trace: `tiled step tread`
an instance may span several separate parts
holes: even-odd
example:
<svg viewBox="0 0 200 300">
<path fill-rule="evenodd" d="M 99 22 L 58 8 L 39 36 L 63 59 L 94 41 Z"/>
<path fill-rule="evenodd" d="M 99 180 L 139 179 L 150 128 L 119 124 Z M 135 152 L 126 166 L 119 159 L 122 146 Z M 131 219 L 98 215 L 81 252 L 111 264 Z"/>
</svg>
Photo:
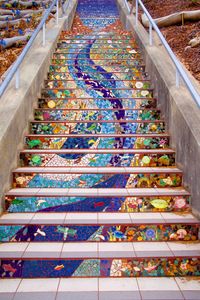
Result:
<svg viewBox="0 0 200 300">
<path fill-rule="evenodd" d="M 75 225 L 91 224 L 95 225 L 102 224 L 100 225 L 107 224 L 113 225 L 126 224 L 165 224 L 195 224 L 199 225 L 199 220 L 194 217 L 191 213 L 173 213 L 171 212 L 161 213 L 111 213 L 104 212 L 98 213 L 84 213 L 80 212 L 66 213 L 51 213 L 38 212 L 34 213 L 7 213 L 3 214 L 0 218 L 0 224 L 26 224 L 24 225 L 33 224 L 60 224 L 58 225 L 66 224 L 77 224 Z"/>
<path fill-rule="evenodd" d="M 163 299 L 180 300 L 199 300 L 200 286 L 199 277 L 187 278 L 189 277 L 151 278 L 95 278 L 68 278 L 28 279 L 0 279 L 0 299 L 8 299 L 21 300 L 27 297 L 26 299 L 40 299 L 47 300 L 51 299 L 62 300 L 70 300 L 74 299 L 78 300 L 82 299 L 95 300 L 116 300 L 129 299 L 133 300 L 150 299 L 160 299 L 161 294 Z"/>
<path fill-rule="evenodd" d="M 129 173 L 133 174 L 142 173 L 148 174 L 155 173 L 161 174 L 162 173 L 178 173 L 182 174 L 182 172 L 180 169 L 173 166 L 171 167 L 88 167 L 82 166 L 84 167 L 30 167 L 23 167 L 17 168 L 12 172 L 15 173 L 26 173 L 30 172 L 39 173 L 70 173 L 77 174 L 81 173 L 86 174 L 91 173 L 89 174 L 104 173 L 108 174 L 119 173 Z"/>
<path fill-rule="evenodd" d="M 137 108 L 139 109 L 133 108 L 108 108 L 104 109 L 98 108 L 99 109 L 93 108 L 86 108 L 82 109 L 74 108 L 71 109 L 67 108 L 54 108 L 56 109 L 48 108 L 36 108 L 35 111 L 51 111 L 74 112 L 103 112 L 117 112 L 122 110 L 125 111 L 131 111 L 152 112 L 160 112 L 160 110 L 158 109 L 154 109 Z"/>
<path fill-rule="evenodd" d="M 124 243 L 116 242 L 103 243 L 99 242 L 78 242 L 74 243 L 68 242 L 65 243 L 61 242 L 39 242 L 35 243 L 31 242 L 16 242 L 14 243 L 4 243 L 0 244 L 0 258 L 28 258 L 77 258 L 128 258 L 128 257 L 132 258 L 163 257 L 180 257 L 187 256 L 189 257 L 200 256 L 200 243 L 164 242 L 148 242 L 148 247 L 146 242 L 128 242 Z"/>
<path fill-rule="evenodd" d="M 96 101 L 100 99 L 98 98 L 90 98 L 90 95 L 89 97 L 73 98 L 74 97 L 68 98 L 69 97 L 63 98 L 45 98 L 44 96 L 38 99 L 40 101 L 46 100 L 51 101 L 64 101 L 69 100 L 67 101 L 81 100 L 81 101 L 85 100 Z M 124 98 L 118 97 L 114 97 L 116 98 L 112 98 L 112 100 L 117 99 L 122 101 L 125 100 L 129 100 L 136 101 L 134 100 L 149 101 L 157 101 L 157 99 L 152 97 L 133 97 L 122 97 Z M 101 101 L 106 100 L 110 100 L 110 98 L 108 98 L 104 97 Z M 64 74 L 66 74 L 65 72 Z"/>
<path fill-rule="evenodd" d="M 60 120 L 46 121 L 45 120 L 39 121 L 34 120 L 30 123 L 36 124 L 45 123 L 87 123 L 85 124 L 90 123 L 164 123 L 164 121 L 162 120 L 127 120 L 122 119 L 118 120 L 114 119 L 115 120 L 70 120 L 64 121 Z"/>
<path fill-rule="evenodd" d="M 31 150 L 25 149 L 19 152 L 22 153 L 29 153 L 52 154 L 56 154 L 54 153 L 61 154 L 70 153 L 96 154 L 108 154 L 106 153 L 113 154 L 148 154 L 146 155 L 153 154 L 174 154 L 176 150 L 170 149 L 145 149 L 103 149 L 105 150 L 97 149 L 85 149 L 87 150 L 81 149 L 69 149 L 71 150 L 64 149 L 56 150 L 58 149 L 36 150 Z"/>
<path fill-rule="evenodd" d="M 101 188 L 97 189 L 93 188 L 92 191 L 90 188 L 78 189 L 68 188 L 70 189 L 65 189 L 53 188 L 55 189 L 47 188 L 20 188 L 12 189 L 6 193 L 6 196 L 34 196 L 41 197 L 39 196 L 53 197 L 58 196 L 63 197 L 80 195 L 87 197 L 91 196 L 94 197 L 117 196 L 122 196 L 120 197 L 129 196 L 182 196 L 188 196 L 191 194 L 182 187 L 178 188 L 158 188 L 160 189 L 152 188 L 145 188 L 141 190 L 140 188 L 133 188 L 125 189 L 127 188 L 120 189 L 122 188 L 115 189 L 109 188 L 111 189 L 105 189 Z"/>
<path fill-rule="evenodd" d="M 99 137 L 103 137 L 112 138 L 110 137 L 117 138 L 122 138 L 131 137 L 135 138 L 139 137 L 144 138 L 152 138 L 160 137 L 162 138 L 169 137 L 171 136 L 167 133 L 159 133 L 151 134 L 153 133 L 145 134 L 126 134 L 128 133 L 122 134 L 113 133 L 111 134 L 107 134 L 101 133 L 103 134 L 52 134 L 44 135 L 46 134 L 27 134 L 26 137 L 31 137 L 35 138 L 42 137 L 46 137 L 51 138 L 51 137 L 55 138 L 64 137 L 68 138 L 71 137 L 95 137 L 95 138 Z"/>
</svg>

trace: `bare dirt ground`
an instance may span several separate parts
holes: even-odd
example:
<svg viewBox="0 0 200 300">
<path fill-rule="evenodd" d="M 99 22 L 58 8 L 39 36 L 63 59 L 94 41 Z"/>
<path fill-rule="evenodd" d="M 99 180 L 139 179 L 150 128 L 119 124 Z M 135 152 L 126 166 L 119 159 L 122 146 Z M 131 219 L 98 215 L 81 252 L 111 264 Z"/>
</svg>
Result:
<svg viewBox="0 0 200 300">
<path fill-rule="evenodd" d="M 184 24 L 170 26 L 161 29 L 163 34 L 168 42 L 170 46 L 181 61 L 198 81 L 200 82 L 200 45 L 196 47 L 192 48 L 188 48 L 188 44 L 190 40 L 196 37 L 200 32 L 200 21 L 196 22 L 184 22 Z M 143 0 L 144 4 L 149 11 L 153 18 L 157 18 L 165 16 L 176 12 L 194 10 L 200 9 L 200 1 L 184 0 Z"/>
</svg>

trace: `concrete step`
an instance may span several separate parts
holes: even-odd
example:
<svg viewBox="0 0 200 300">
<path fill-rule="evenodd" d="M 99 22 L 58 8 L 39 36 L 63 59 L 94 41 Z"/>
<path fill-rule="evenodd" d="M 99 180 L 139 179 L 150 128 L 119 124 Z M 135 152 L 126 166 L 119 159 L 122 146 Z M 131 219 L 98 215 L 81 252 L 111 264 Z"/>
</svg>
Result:
<svg viewBox="0 0 200 300">
<path fill-rule="evenodd" d="M 86 109 L 92 108 L 94 109 L 100 107 L 106 107 L 102 105 L 105 104 L 107 108 L 119 108 L 119 109 L 123 106 L 124 109 L 128 108 L 132 108 L 132 109 L 136 108 L 151 109 L 156 107 L 157 102 L 155 98 L 125 98 L 118 98 L 112 99 L 106 98 L 98 99 L 86 97 L 84 98 L 68 98 L 66 97 L 62 99 L 61 98 L 57 99 L 55 98 L 39 98 L 38 103 L 39 108 L 52 108 L 50 109 L 58 108 L 79 109 L 88 108 Z"/>
<path fill-rule="evenodd" d="M 110 212 L 94 212 L 90 213 L 76 212 L 56 212 L 58 213 L 50 212 L 34 212 L 30 213 L 5 213 L 0 216 L 0 225 L 26 225 L 33 224 L 44 225 L 48 224 L 50 225 L 54 224 L 59 225 L 78 225 L 82 226 L 89 225 L 94 225 L 98 226 L 105 225 L 105 226 L 109 225 L 116 226 L 113 231 L 115 232 L 119 226 L 125 225 L 130 226 L 140 225 L 141 229 L 144 230 L 143 225 L 181 225 L 194 225 L 190 227 L 193 231 L 194 228 L 196 234 L 199 227 L 199 220 L 195 218 L 193 214 L 189 213 L 164 212 L 144 213 L 139 212 L 133 213 L 123 213 L 119 212 L 114 214 Z M 187 239 L 190 232 L 189 231 L 182 234 L 182 232 L 176 236 L 171 236 L 172 240 Z M 124 237 L 118 233 L 114 233 L 113 239 L 121 239 Z M 150 239 L 157 238 L 155 234 L 150 234 L 149 237 Z M 137 235 L 137 230 L 132 232 L 132 235 Z M 43 194 L 45 189 L 42 189 Z M 144 238 L 138 240 L 142 241 Z M 106 231 L 106 234 L 110 235 Z M 177 226 L 177 230 L 179 229 Z"/>
<path fill-rule="evenodd" d="M 169 212 L 173 211 L 180 212 L 186 212 L 190 211 L 190 195 L 184 188 L 158 189 L 153 188 L 145 189 L 101 189 L 68 189 L 67 191 L 62 189 L 47 189 L 22 188 L 18 189 L 12 189 L 6 194 L 5 201 L 7 212 L 29 212 L 44 211 L 65 212 L 114 212 Z"/>
<path fill-rule="evenodd" d="M 198 241 L 199 227 L 199 222 L 188 215 L 188 219 L 180 218 L 175 222 L 168 223 L 156 213 L 148 213 L 152 217 L 151 222 L 149 218 L 144 217 L 142 212 L 135 220 L 130 218 L 124 213 L 116 213 L 116 219 L 114 219 L 114 213 L 97 213 L 99 214 L 77 212 L 75 217 L 72 213 L 42 212 L 36 212 L 31 221 L 27 224 L 21 223 L 29 220 L 23 218 L 25 213 L 10 213 L 18 218 L 14 221 L 9 215 L 4 218 L 0 219 L 0 242 L 77 242 L 93 243 L 98 241 L 102 243 L 109 242 L 125 242 L 123 243 L 133 242 L 137 243 L 139 248 L 142 241 L 146 243 L 146 251 L 150 250 L 151 242 L 175 241 L 176 243 L 182 241 L 188 243 Z M 112 255 L 116 255 L 114 250 Z M 130 213 L 135 215 L 138 213 Z M 78 247 L 76 249 L 82 249 Z M 169 214 L 165 212 L 164 214 Z"/>
<path fill-rule="evenodd" d="M 94 90 L 97 90 L 105 96 L 106 98 L 110 96 L 110 100 L 115 99 L 116 99 L 116 97 L 115 93 L 119 92 L 121 99 L 122 97 L 135 98 L 133 97 L 140 98 L 153 98 L 153 91 L 149 90 L 126 89 L 121 90 L 109 89 L 101 87 L 94 88 Z M 57 98 L 61 99 L 79 97 L 82 95 L 83 98 L 88 98 L 88 93 L 83 89 L 78 88 L 72 89 L 49 89 L 45 88 L 47 89 L 42 89 L 41 94 L 42 97 L 47 98 Z"/>
<path fill-rule="evenodd" d="M 71 49 L 76 48 L 83 48 L 84 46 L 89 47 L 87 46 L 92 45 L 92 48 L 98 48 L 102 46 L 105 49 L 109 48 L 110 50 L 111 46 L 122 49 L 126 49 L 128 46 L 128 49 L 138 49 L 138 48 L 137 44 L 133 41 L 130 42 L 129 40 L 114 40 L 110 42 L 112 43 L 108 43 L 107 40 L 96 40 L 94 45 L 94 41 L 83 40 L 75 41 L 70 41 L 59 39 L 57 45 L 57 47 L 61 49 L 66 48 L 64 49 L 69 48 Z"/>
<path fill-rule="evenodd" d="M 47 135 L 60 134 L 102 134 L 106 133 L 114 135 L 117 134 L 153 134 L 151 133 L 157 134 L 165 132 L 165 123 L 160 120 L 151 121 L 145 120 L 115 120 L 95 121 L 97 120 L 89 121 L 85 120 L 81 121 L 70 121 L 63 122 L 57 121 L 52 122 L 46 121 L 34 121 L 30 123 L 30 134 L 43 134 Z"/>
<path fill-rule="evenodd" d="M 80 300 L 84 299 L 91 300 L 139 300 L 148 300 L 150 299 L 159 300 L 163 299 L 168 300 L 199 300 L 200 285 L 198 277 L 188 278 L 190 277 L 149 278 L 99 278 L 96 277 L 92 278 L 70 278 L 26 279 L 0 279 L 0 298 L 7 300 L 13 299 L 16 300 L 25 300 L 29 299 L 33 300 L 37 299 L 50 300 Z"/>
<path fill-rule="evenodd" d="M 151 258 L 155 257 L 157 258 L 186 257 L 200 257 L 200 243 L 183 242 L 148 242 L 148 248 L 146 242 L 125 242 L 127 243 L 107 242 L 78 242 L 74 243 L 70 242 L 65 243 L 63 242 L 46 242 L 41 240 L 36 242 L 12 242 L 0 244 L 0 259 L 8 259 L 12 257 L 14 259 L 20 258 L 24 259 L 45 258 L 49 258 L 54 259 L 59 258 L 70 259 L 82 259 L 87 258 L 94 259 L 113 258 L 111 259 L 124 258 L 129 258 L 137 260 L 137 258 Z"/>
<path fill-rule="evenodd" d="M 143 68 L 145 67 L 143 60 L 139 59 L 119 59 L 115 58 L 117 59 L 92 59 L 93 63 L 94 63 L 94 67 L 99 67 L 99 66 L 103 68 L 105 66 L 117 67 L 121 67 L 136 68 L 136 67 Z M 51 63 L 53 64 L 51 65 L 70 66 L 75 66 L 75 62 L 71 62 L 71 59 L 52 59 Z M 77 65 L 80 64 L 82 68 L 83 67 L 86 66 L 91 67 L 91 65 L 90 60 L 86 57 L 84 58 L 78 58 Z"/>
<path fill-rule="evenodd" d="M 66 151 L 61 150 L 57 151 L 52 149 L 50 153 L 41 153 L 39 149 L 37 152 L 32 152 L 32 151 L 20 153 L 20 166 L 28 166 L 32 167 L 37 166 L 55 166 L 55 162 L 57 166 L 77 166 L 81 165 L 94 166 L 98 166 L 100 167 L 104 165 L 109 166 L 116 166 L 120 167 L 127 166 L 137 167 L 148 166 L 152 167 L 167 166 L 175 166 L 175 152 L 168 150 L 163 150 L 157 153 L 154 149 L 154 153 L 151 153 L 147 150 L 142 153 L 136 150 L 132 154 L 128 153 L 124 154 L 119 152 L 111 153 L 102 153 L 94 152 L 88 153 L 83 151 L 78 154 L 65 150 Z"/>
<path fill-rule="evenodd" d="M 100 120 L 117 119 L 119 120 L 120 118 L 125 120 L 128 119 L 147 120 L 160 120 L 160 111 L 155 109 L 151 110 L 147 109 L 113 109 L 107 108 L 109 109 L 35 109 L 34 118 L 37 121 L 53 121 L 60 120 L 58 121 L 75 120 L 95 120 L 99 121 Z"/>
<path fill-rule="evenodd" d="M 28 188 L 12 189 L 5 194 L 8 196 L 13 196 L 20 197 L 18 196 L 43 197 L 54 197 L 58 196 L 63 197 L 74 197 L 72 196 L 88 197 L 141 197 L 139 198 L 151 196 L 155 198 L 159 197 L 184 196 L 190 196 L 189 192 L 184 189 L 186 188 L 162 188 L 158 189 L 154 187 L 155 188 L 146 188 L 142 189 L 136 188 L 125 188 L 117 189 L 109 188 L 111 189 L 99 188 L 94 189 L 82 188 L 83 189 L 72 188 L 65 190 L 57 188 L 53 189 L 47 188 L 42 189 L 32 188 Z"/>
<path fill-rule="evenodd" d="M 133 48 L 128 46 L 124 48 L 121 48 L 117 47 L 114 45 L 111 47 L 106 47 L 106 45 L 103 46 L 99 48 L 95 48 L 93 46 L 90 50 L 90 54 L 113 54 L 113 55 L 117 54 L 121 54 L 121 55 L 125 54 L 138 55 L 140 58 L 142 55 L 142 53 L 139 48 Z M 54 53 L 66 53 L 71 54 L 69 53 L 79 54 L 81 50 L 81 54 L 85 54 L 88 53 L 87 49 L 80 49 L 79 47 L 75 48 L 74 47 L 70 48 L 57 48 L 57 46 Z"/>
<path fill-rule="evenodd" d="M 128 75 L 135 79 L 146 79 L 148 75 L 147 74 L 145 70 L 145 66 L 137 66 L 137 68 L 135 67 L 119 66 L 115 65 L 115 66 L 104 65 L 104 67 L 102 64 L 102 68 L 98 68 L 94 66 L 90 66 L 90 73 L 93 74 L 105 74 L 110 73 L 117 75 L 123 73 L 122 77 L 123 76 L 125 77 Z M 68 66 L 62 66 L 51 64 L 49 70 L 49 72 L 64 72 L 70 73 L 70 71 L 68 68 Z M 77 69 L 73 66 L 72 67 L 74 72 L 77 73 L 78 73 Z M 101 69 L 104 68 L 105 70 Z M 121 75 L 120 78 L 121 80 Z"/>
<path fill-rule="evenodd" d="M 90 34 L 86 36 L 85 34 L 79 33 L 75 34 L 73 31 L 69 31 L 63 30 L 60 35 L 67 40 L 70 39 L 87 39 L 87 36 L 93 37 L 95 40 L 96 38 L 103 39 L 119 40 L 128 39 L 135 39 L 132 33 L 127 31 L 124 31 L 123 35 L 119 36 L 115 31 L 104 32 L 106 33 L 93 32 Z"/>
<path fill-rule="evenodd" d="M 182 184 L 182 171 L 174 167 L 162 168 L 150 167 L 86 167 L 58 167 L 29 167 L 17 168 L 13 173 L 13 188 L 20 188 L 28 187 L 37 188 L 57 188 L 55 187 L 64 188 L 92 188 L 97 187 L 112 188 L 148 188 L 155 187 L 159 188 L 168 187 L 180 187 Z"/>
<path fill-rule="evenodd" d="M 71 36 L 68 32 L 62 31 L 60 35 L 60 39 L 63 40 L 72 42 L 73 41 L 78 42 L 83 40 L 84 42 L 85 40 L 87 41 L 90 39 L 100 40 L 107 41 L 108 44 L 113 41 L 131 41 L 135 42 L 135 40 L 131 34 L 130 35 L 118 36 L 117 35 L 113 33 L 113 35 L 105 34 L 92 34 L 88 36 L 90 37 L 83 35 Z"/>
<path fill-rule="evenodd" d="M 150 85 L 150 82 L 146 81 L 142 81 L 124 80 L 114 80 L 116 79 L 110 80 L 102 80 L 97 78 L 100 76 L 96 77 L 96 80 L 98 80 L 98 84 L 105 88 L 113 90 L 122 90 L 131 89 L 144 90 L 148 90 L 152 91 L 152 89 Z M 57 80 L 57 78 L 53 80 L 49 80 L 45 81 L 45 88 L 53 88 L 64 89 L 68 88 L 71 89 L 78 88 L 78 84 L 83 83 L 85 83 L 85 79 L 81 78 L 76 82 L 72 80 Z M 117 87 L 117 86 L 118 81 L 122 86 L 123 83 L 123 87 Z M 89 81 L 85 84 L 89 85 Z M 93 89 L 95 89 L 95 86 L 93 86 Z M 92 82 L 90 84 L 92 87 Z"/>
<path fill-rule="evenodd" d="M 116 149 L 162 149 L 169 148 L 169 134 L 131 134 L 127 135 L 127 134 L 122 135 L 118 134 L 101 134 L 97 135 L 91 134 L 76 134 L 72 135 L 68 134 L 62 135 L 40 135 L 27 135 L 25 138 L 25 147 L 29 149 L 85 149 L 94 148 L 103 149 L 107 148 L 111 150 Z"/>
<path fill-rule="evenodd" d="M 141 54 L 134 50 L 135 51 L 114 51 L 102 52 L 97 53 L 96 50 L 94 53 L 91 49 L 90 55 L 90 59 L 92 60 L 101 59 L 99 60 L 105 59 L 103 60 L 111 59 L 115 60 L 117 59 L 122 60 L 127 59 L 138 60 L 142 61 L 142 57 Z M 64 52 L 64 53 L 59 52 L 55 52 L 53 55 L 53 59 L 77 59 L 75 58 L 81 59 L 86 57 L 87 53 L 87 52 L 73 53 L 75 52 L 69 51 L 67 52 L 69 53 Z"/>
<path fill-rule="evenodd" d="M 30 253 L 26 252 L 31 256 L 29 257 L 16 258 L 10 259 L 6 258 L 1 260 L 1 267 L 2 273 L 1 278 L 12 278 L 13 276 L 16 278 L 49 278 L 47 277 L 59 278 L 70 277 L 81 278 L 106 277 L 104 278 L 114 277 L 118 278 L 137 277 L 150 277 L 155 276 L 159 277 L 176 276 L 180 277 L 189 275 L 190 276 L 199 276 L 199 272 L 198 268 L 200 261 L 199 256 L 176 256 L 152 258 L 153 257 L 134 257 L 112 258 L 106 257 L 100 258 L 81 258 L 71 258 L 59 257 L 62 253 L 58 248 L 63 246 L 56 243 L 49 246 L 49 242 L 46 246 L 42 244 L 42 250 L 47 253 L 45 254 L 40 259 L 39 254 L 42 253 L 36 244 L 30 246 Z M 182 269 L 186 263 L 190 271 Z M 34 248 L 38 254 L 35 258 L 34 257 Z M 50 253 L 46 252 L 47 249 L 52 249 Z M 62 256 L 66 255 L 64 251 Z M 49 255 L 53 252 L 54 256 L 53 255 Z"/>
</svg>

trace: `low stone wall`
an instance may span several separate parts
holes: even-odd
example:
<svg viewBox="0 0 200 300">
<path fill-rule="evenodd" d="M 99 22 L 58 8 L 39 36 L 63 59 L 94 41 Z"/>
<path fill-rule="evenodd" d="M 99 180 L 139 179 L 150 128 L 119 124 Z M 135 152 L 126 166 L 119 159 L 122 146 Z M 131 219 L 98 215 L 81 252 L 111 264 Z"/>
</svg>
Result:
<svg viewBox="0 0 200 300">
<path fill-rule="evenodd" d="M 4 193 L 11 187 L 12 179 L 12 171 L 18 166 L 19 152 L 23 147 L 23 137 L 29 130 L 28 126 L 31 119 L 33 119 L 33 107 L 36 107 L 38 98 L 42 85 L 47 74 L 52 54 L 56 46 L 57 40 L 62 29 L 68 29 L 71 27 L 76 9 L 78 0 L 71 0 L 65 16 L 59 20 L 59 25 L 55 25 L 55 21 L 51 20 L 48 24 L 46 30 L 46 46 L 42 47 L 42 32 L 39 33 L 31 48 L 23 62 L 20 68 L 20 87 L 17 91 L 15 88 L 15 80 L 13 79 L 5 92 L 0 99 L 0 213 L 4 208 Z"/>
<path fill-rule="evenodd" d="M 142 51 L 147 71 L 155 88 L 155 96 L 158 100 L 158 104 L 164 118 L 168 127 L 168 130 L 171 136 L 171 147 L 176 150 L 176 157 L 177 165 L 184 171 L 184 184 L 191 194 L 193 212 L 198 216 L 200 216 L 200 110 L 185 87 L 176 88 L 175 83 L 175 69 L 168 55 L 154 33 L 154 46 L 149 46 L 148 34 L 140 22 L 136 28 L 134 15 L 128 15 L 123 0 L 118 0 L 118 5 L 122 21 L 127 29 L 133 32 Z M 196 80 L 189 74 L 188 74 L 197 90 L 200 92 L 200 87 Z"/>
</svg>

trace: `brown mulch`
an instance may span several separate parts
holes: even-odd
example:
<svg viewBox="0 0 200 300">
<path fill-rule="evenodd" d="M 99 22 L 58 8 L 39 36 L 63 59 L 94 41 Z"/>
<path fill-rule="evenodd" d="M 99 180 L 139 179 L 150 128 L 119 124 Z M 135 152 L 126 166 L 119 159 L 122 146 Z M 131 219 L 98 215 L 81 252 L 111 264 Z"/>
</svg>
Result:
<svg viewBox="0 0 200 300">
<path fill-rule="evenodd" d="M 0 77 L 3 75 L 16 59 L 23 49 L 27 42 L 25 40 L 24 42 L 20 42 L 14 46 L 7 49 L 3 49 L 0 45 Z M 33 30 L 34 30 L 39 22 L 34 18 L 28 23 L 27 23 L 22 20 L 19 25 L 15 26 L 14 28 L 11 26 L 6 29 L 1 30 L 0 33 L 0 37 L 1 39 L 14 37 L 16 36 L 20 36 L 19 31 L 21 29 L 24 33 L 26 29 Z"/>
<path fill-rule="evenodd" d="M 200 81 L 200 45 L 194 48 L 188 48 L 188 42 L 192 39 L 196 37 L 200 32 L 200 22 L 185 22 L 185 24 L 175 25 L 160 29 L 168 42 L 170 46 L 181 61 L 198 81 Z M 143 0 L 144 4 L 149 11 L 153 18 L 157 18 L 161 17 L 177 12 L 185 10 L 187 11 L 200 9 L 200 1 L 184 0 Z"/>
</svg>

